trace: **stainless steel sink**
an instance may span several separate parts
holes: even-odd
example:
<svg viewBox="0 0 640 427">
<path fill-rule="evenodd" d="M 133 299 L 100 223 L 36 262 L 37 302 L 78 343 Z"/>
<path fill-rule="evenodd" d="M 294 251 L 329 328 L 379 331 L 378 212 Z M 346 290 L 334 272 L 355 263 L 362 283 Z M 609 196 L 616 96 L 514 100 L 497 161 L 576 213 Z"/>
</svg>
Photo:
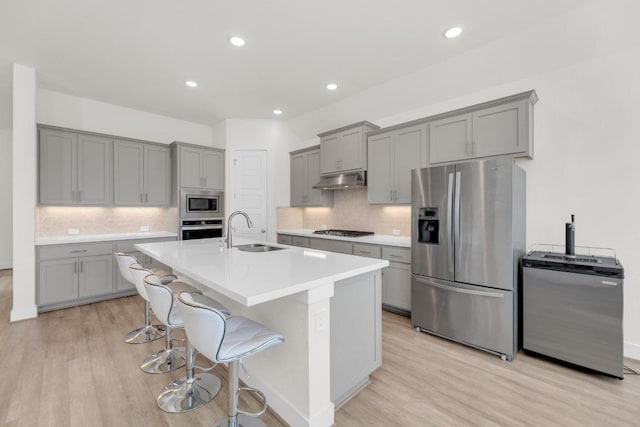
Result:
<svg viewBox="0 0 640 427">
<path fill-rule="evenodd" d="M 267 252 L 285 249 L 280 247 L 270 246 L 262 244 L 246 244 L 244 245 L 240 245 L 236 246 L 237 249 L 241 251 L 252 252 Z"/>
</svg>

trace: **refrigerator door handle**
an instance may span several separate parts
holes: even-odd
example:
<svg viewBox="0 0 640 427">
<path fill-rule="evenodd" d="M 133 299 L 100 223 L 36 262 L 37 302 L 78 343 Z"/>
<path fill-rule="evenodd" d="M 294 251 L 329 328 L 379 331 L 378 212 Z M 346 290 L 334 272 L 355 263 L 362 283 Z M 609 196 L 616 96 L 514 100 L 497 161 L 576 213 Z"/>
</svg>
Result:
<svg viewBox="0 0 640 427">
<path fill-rule="evenodd" d="M 444 285 L 428 279 L 417 277 L 414 274 L 415 279 L 419 282 L 448 291 L 453 292 L 466 294 L 486 297 L 499 298 L 504 298 L 504 293 L 496 292 L 484 291 L 461 288 Z"/>
<path fill-rule="evenodd" d="M 449 272 L 454 272 L 454 247 L 453 243 L 452 220 L 451 215 L 447 220 L 447 231 L 448 241 L 450 242 L 448 250 L 448 266 Z M 447 208 L 450 216 L 453 211 L 453 191 L 454 177 L 453 173 L 449 173 L 448 180 L 448 191 Z"/>
<path fill-rule="evenodd" d="M 457 171 L 455 179 L 455 191 L 454 224 L 454 246 L 456 251 L 458 251 L 456 259 L 457 261 L 457 265 L 455 269 L 455 273 L 461 270 L 461 261 L 462 257 L 460 252 L 460 210 L 461 188 L 461 172 Z"/>
</svg>

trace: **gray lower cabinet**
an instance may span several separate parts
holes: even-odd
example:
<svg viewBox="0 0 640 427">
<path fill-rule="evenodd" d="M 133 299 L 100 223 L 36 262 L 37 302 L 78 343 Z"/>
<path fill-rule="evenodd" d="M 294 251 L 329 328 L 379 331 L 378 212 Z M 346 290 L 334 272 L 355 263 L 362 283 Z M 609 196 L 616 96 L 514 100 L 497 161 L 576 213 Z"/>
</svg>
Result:
<svg viewBox="0 0 640 427">
<path fill-rule="evenodd" d="M 426 166 L 427 130 L 426 123 L 401 129 L 373 135 L 368 138 L 368 204 L 411 204 L 411 170 Z"/>
<path fill-rule="evenodd" d="M 45 306 L 53 304 L 74 302 L 86 298 L 113 292 L 113 274 L 114 270 L 113 251 L 113 245 L 109 243 L 101 243 L 59 245 L 42 247 L 38 248 L 38 289 L 37 298 L 39 309 Z M 72 303 L 64 306 L 76 305 Z"/>
<path fill-rule="evenodd" d="M 321 206 L 333 206 L 333 191 L 325 191 L 312 188 L 319 181 L 321 176 L 320 169 L 320 149 L 318 145 L 307 149 L 290 152 L 290 205 L 294 207 Z"/>
<path fill-rule="evenodd" d="M 113 204 L 113 143 L 112 139 L 77 132 L 45 128 L 39 128 L 39 204 L 66 205 L 107 206 Z"/>
<path fill-rule="evenodd" d="M 171 157 L 169 147 L 160 145 L 117 140 L 114 146 L 114 170 L 115 206 L 168 206 L 171 202 Z"/>
<path fill-rule="evenodd" d="M 404 315 L 409 315 L 411 310 L 411 252 L 410 248 L 387 246 L 338 240 L 299 236 L 286 234 L 278 234 L 278 243 L 332 252 L 390 260 L 389 266 L 382 270 L 382 303 L 384 309 Z"/>
<path fill-rule="evenodd" d="M 171 270 L 151 258 L 133 250 L 133 244 L 175 240 L 175 238 L 157 238 L 153 239 L 130 240 L 110 242 L 50 245 L 37 247 L 37 303 L 39 311 L 46 311 L 89 303 L 112 298 L 135 294 L 135 288 L 122 279 L 118 271 L 114 258 L 114 251 L 132 252 L 141 264 L 147 268 L 161 268 Z"/>
</svg>

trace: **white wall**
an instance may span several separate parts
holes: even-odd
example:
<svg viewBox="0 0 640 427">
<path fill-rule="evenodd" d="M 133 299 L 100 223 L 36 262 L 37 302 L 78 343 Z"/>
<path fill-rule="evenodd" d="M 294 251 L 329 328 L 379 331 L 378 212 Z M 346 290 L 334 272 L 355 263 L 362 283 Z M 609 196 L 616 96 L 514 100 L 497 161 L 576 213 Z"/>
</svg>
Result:
<svg viewBox="0 0 640 427">
<path fill-rule="evenodd" d="M 194 123 L 124 107 L 69 95 L 39 88 L 37 92 L 37 119 L 38 123 L 132 138 L 156 142 L 167 143 L 179 141 L 208 146 L 219 146 L 213 142 L 213 131 L 210 126 Z"/>
<path fill-rule="evenodd" d="M 371 89 L 356 96 L 293 120 L 288 123 L 298 137 L 298 146 L 316 144 L 315 133 L 365 119 L 387 126 L 532 89 L 537 90 L 540 100 L 535 107 L 535 159 L 518 161 L 527 170 L 527 245 L 537 243 L 563 243 L 565 223 L 573 212 L 577 216 L 576 245 L 615 248 L 625 268 L 625 298 L 624 317 L 625 355 L 640 359 L 640 245 L 640 229 L 635 223 L 634 213 L 640 210 L 636 187 L 640 181 L 640 144 L 638 140 L 640 133 L 640 35 L 633 21 L 640 13 L 640 2 L 623 1 L 594 1 L 567 15 L 550 20 L 514 35 L 458 56 L 448 61 Z"/>
<path fill-rule="evenodd" d="M 35 253 L 34 249 L 35 225 L 36 187 L 36 155 L 37 151 L 36 134 L 36 74 L 35 69 L 15 64 L 13 74 L 13 164 L 20 166 L 13 168 L 13 233 L 19 238 L 13 239 L 13 305 L 10 317 L 12 322 L 30 318 L 37 316 L 35 301 Z"/>
<path fill-rule="evenodd" d="M 0 269 L 7 269 L 12 267 L 12 208 L 13 204 L 12 199 L 12 139 L 12 131 L 4 130 L 0 129 L 0 201 L 4 201 L 0 205 Z"/>
<path fill-rule="evenodd" d="M 268 180 L 267 186 L 268 208 L 268 241 L 276 242 L 276 206 L 289 206 L 289 154 L 297 140 L 286 125 L 279 120 L 245 120 L 233 119 L 226 121 L 227 166 L 231 164 L 230 157 L 233 150 L 245 149 L 250 150 L 264 150 L 268 152 L 267 158 Z M 229 196 L 231 183 L 230 172 L 230 167 L 226 169 L 226 191 Z"/>
</svg>

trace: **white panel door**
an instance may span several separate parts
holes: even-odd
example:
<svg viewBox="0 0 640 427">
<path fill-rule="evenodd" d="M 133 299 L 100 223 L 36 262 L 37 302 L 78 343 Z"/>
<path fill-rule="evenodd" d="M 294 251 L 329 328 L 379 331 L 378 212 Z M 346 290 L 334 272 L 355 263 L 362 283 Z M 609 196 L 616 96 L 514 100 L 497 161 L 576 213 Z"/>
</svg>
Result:
<svg viewBox="0 0 640 427">
<path fill-rule="evenodd" d="M 236 216 L 231 225 L 233 229 L 233 236 L 242 237 L 265 241 L 267 240 L 268 221 L 267 214 L 267 150 L 234 150 L 232 154 L 231 164 L 232 170 L 231 195 L 231 207 L 229 214 L 234 211 L 239 210 L 246 212 L 250 216 L 253 226 L 250 230 L 247 226 L 246 221 L 243 216 Z"/>
</svg>

